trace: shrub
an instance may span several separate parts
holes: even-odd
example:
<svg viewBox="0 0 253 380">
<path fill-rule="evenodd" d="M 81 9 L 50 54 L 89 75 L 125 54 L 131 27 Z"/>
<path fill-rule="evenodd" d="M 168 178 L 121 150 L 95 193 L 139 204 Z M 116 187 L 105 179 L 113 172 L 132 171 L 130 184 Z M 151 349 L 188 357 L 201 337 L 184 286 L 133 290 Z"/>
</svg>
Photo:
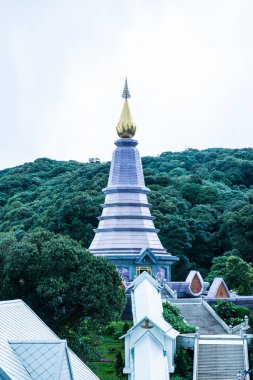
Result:
<svg viewBox="0 0 253 380">
<path fill-rule="evenodd" d="M 180 376 L 178 378 L 178 379 L 175 377 L 174 380 L 180 380 L 180 378 L 186 380 L 190 380 L 192 379 L 193 361 L 189 353 L 185 348 L 181 347 L 180 347 L 176 349 L 175 362 L 175 366 L 176 368 L 175 372 L 175 376 Z"/>
<path fill-rule="evenodd" d="M 164 305 L 163 303 L 163 316 L 166 321 L 172 325 L 172 327 L 179 331 L 181 333 L 192 333 L 196 331 L 196 327 L 194 326 L 188 325 L 184 320 L 179 309 L 175 306 L 169 303 L 165 303 Z"/>
<path fill-rule="evenodd" d="M 87 321 L 83 321 L 83 322 L 78 328 L 74 329 L 70 327 L 66 327 L 62 328 L 59 332 L 60 337 L 68 340 L 68 344 L 73 351 L 85 361 L 94 361 L 101 360 L 102 356 L 98 348 L 101 343 L 101 338 L 93 329 L 91 324 Z"/>
<path fill-rule="evenodd" d="M 244 321 L 244 317 L 247 316 L 250 318 L 251 313 L 249 309 L 246 307 L 239 306 L 235 305 L 231 302 L 218 300 L 216 304 L 216 305 L 213 306 L 214 309 L 221 318 L 229 325 L 235 326 L 243 322 Z"/>
<path fill-rule="evenodd" d="M 124 329 L 125 323 L 122 321 L 114 321 L 116 322 L 111 322 L 106 326 L 105 331 L 106 334 L 112 336 L 116 339 L 120 337 L 120 336 L 124 334 Z"/>
<path fill-rule="evenodd" d="M 109 335 L 113 335 L 115 332 L 116 326 L 116 322 L 112 322 L 108 324 L 105 329 L 105 333 Z"/>
<path fill-rule="evenodd" d="M 249 365 L 251 369 L 253 366 L 253 351 L 251 351 L 249 355 Z"/>
<path fill-rule="evenodd" d="M 130 325 L 126 320 L 123 327 L 123 332 L 125 335 L 130 328 Z"/>
<path fill-rule="evenodd" d="M 124 374 L 123 373 L 124 363 L 121 351 L 117 351 L 119 352 L 116 355 L 116 361 L 115 366 L 116 372 L 119 378 L 120 377 Z"/>
<path fill-rule="evenodd" d="M 249 325 L 252 331 L 253 331 L 253 314 L 250 314 L 249 319 Z"/>
</svg>

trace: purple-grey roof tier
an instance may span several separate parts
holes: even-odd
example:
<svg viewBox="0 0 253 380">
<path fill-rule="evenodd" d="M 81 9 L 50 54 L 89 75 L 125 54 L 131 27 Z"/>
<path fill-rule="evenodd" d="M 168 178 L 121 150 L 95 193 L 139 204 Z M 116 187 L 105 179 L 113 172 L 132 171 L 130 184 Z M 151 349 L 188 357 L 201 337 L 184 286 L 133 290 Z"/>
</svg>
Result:
<svg viewBox="0 0 253 380">
<path fill-rule="evenodd" d="M 108 183 L 108 186 L 102 191 L 105 195 L 105 200 L 102 214 L 99 218 L 99 224 L 94 238 L 89 248 L 90 252 L 96 255 L 106 256 L 121 255 L 138 255 L 143 248 L 149 248 L 153 254 L 161 256 L 171 256 L 162 245 L 158 236 L 159 230 L 154 227 L 154 218 L 151 214 L 151 206 L 148 201 L 147 196 L 150 190 L 145 185 L 141 160 L 139 152 L 136 147 L 138 142 L 131 138 L 121 138 L 115 142 L 116 148 L 113 154 Z"/>
</svg>

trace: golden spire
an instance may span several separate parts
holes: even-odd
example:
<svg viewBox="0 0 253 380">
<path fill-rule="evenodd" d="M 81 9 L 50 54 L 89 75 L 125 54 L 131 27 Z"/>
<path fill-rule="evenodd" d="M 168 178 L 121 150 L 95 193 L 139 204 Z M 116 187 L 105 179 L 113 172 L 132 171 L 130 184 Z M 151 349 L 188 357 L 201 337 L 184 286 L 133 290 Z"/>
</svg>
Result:
<svg viewBox="0 0 253 380">
<path fill-rule="evenodd" d="M 127 99 L 130 98 L 130 95 L 128 87 L 127 79 L 126 78 L 122 97 L 125 99 L 125 100 L 121 114 L 119 121 L 116 128 L 118 133 L 119 137 L 124 138 L 132 138 L 135 134 L 136 130 L 136 126 L 134 123 L 129 106 Z"/>
</svg>

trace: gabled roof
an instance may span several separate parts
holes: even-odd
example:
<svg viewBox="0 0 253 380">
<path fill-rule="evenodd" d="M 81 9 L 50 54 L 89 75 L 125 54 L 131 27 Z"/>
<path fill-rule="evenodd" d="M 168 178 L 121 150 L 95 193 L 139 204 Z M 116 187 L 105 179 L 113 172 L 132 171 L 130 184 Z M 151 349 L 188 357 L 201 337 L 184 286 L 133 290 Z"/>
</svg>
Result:
<svg viewBox="0 0 253 380">
<path fill-rule="evenodd" d="M 160 287 L 157 281 L 156 281 L 146 272 L 144 272 L 136 278 L 130 287 L 131 291 L 133 320 L 134 324 L 136 323 L 145 316 L 149 316 L 156 320 L 156 318 L 160 318 L 162 313 L 162 304 L 160 291 Z"/>
<path fill-rule="evenodd" d="M 157 262 L 157 258 L 155 256 L 152 252 L 151 249 L 147 248 L 143 248 L 140 252 L 139 256 L 137 257 L 135 261 L 138 265 L 138 263 L 143 263 L 146 256 L 147 257 L 148 257 L 152 263 L 156 263 Z"/>
<path fill-rule="evenodd" d="M 230 292 L 223 278 L 216 277 L 213 281 L 208 292 L 207 297 L 208 298 L 217 298 L 217 293 L 220 287 L 224 287 L 223 288 L 227 294 L 227 297 L 230 298 Z"/>
<path fill-rule="evenodd" d="M 138 338 L 134 344 L 134 346 L 135 346 L 142 342 L 147 336 L 154 341 L 157 345 L 158 346 L 162 349 L 164 348 L 160 341 L 157 338 L 152 332 L 152 330 L 145 330 L 145 332 Z"/>
<path fill-rule="evenodd" d="M 52 379 L 59 380 L 63 379 L 70 380 L 74 380 L 70 363 L 66 341 L 57 340 L 59 341 L 25 341 L 27 342 L 17 341 L 9 342 L 11 347 L 33 380 L 48 380 Z"/>
<path fill-rule="evenodd" d="M 144 280 L 148 280 L 156 289 L 160 291 L 161 289 L 161 287 L 158 282 L 154 279 L 145 271 L 144 271 L 129 285 L 128 289 L 136 289 Z"/>
<path fill-rule="evenodd" d="M 128 330 L 126 334 L 120 337 L 120 339 L 122 339 L 126 337 L 126 336 L 130 334 L 136 329 L 140 326 L 142 326 L 143 328 L 143 334 L 145 334 L 149 329 L 144 327 L 145 326 L 145 322 L 148 320 L 150 326 L 155 326 L 169 337 L 174 338 L 178 336 L 179 334 L 180 333 L 176 330 L 167 322 L 161 317 L 159 320 L 157 318 L 155 322 L 152 320 L 147 316 L 145 316 L 136 324 L 130 329 Z"/>
<path fill-rule="evenodd" d="M 207 287 L 208 287 L 209 283 L 203 281 L 203 279 L 201 275 L 198 271 L 194 270 L 193 270 L 191 271 L 190 271 L 185 281 L 175 282 L 168 282 L 167 284 L 171 290 L 175 291 L 177 292 L 177 296 L 178 298 L 189 297 L 199 297 Z M 198 286 L 199 284 L 199 288 L 198 290 L 194 289 L 194 285 L 196 285 L 196 281 Z"/>
<path fill-rule="evenodd" d="M 54 332 L 21 300 L 15 300 L 11 301 L 0 301 L 0 374 L 4 379 L 27 380 L 35 379 L 52 380 L 98 380 L 97 376 L 71 351 L 68 349 L 65 341 L 60 340 Z M 36 361 L 41 364 L 40 371 L 43 363 L 44 372 L 38 373 L 39 369 L 36 366 Z M 51 376 L 53 363 L 56 365 L 54 374 Z M 48 371 L 51 377 L 46 377 Z"/>
</svg>

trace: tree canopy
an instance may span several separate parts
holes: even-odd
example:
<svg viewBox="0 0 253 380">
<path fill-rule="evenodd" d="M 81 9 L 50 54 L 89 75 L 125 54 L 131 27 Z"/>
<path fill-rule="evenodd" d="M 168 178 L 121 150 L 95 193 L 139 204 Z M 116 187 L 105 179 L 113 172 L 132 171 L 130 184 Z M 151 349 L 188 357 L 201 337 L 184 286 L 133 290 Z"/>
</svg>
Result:
<svg viewBox="0 0 253 380">
<path fill-rule="evenodd" d="M 157 157 L 143 157 L 143 163 L 146 185 L 152 190 L 149 199 L 153 206 L 153 214 L 156 218 L 155 224 L 160 230 L 160 237 L 163 244 L 173 255 L 177 255 L 182 259 L 173 269 L 174 279 L 184 279 L 191 268 L 200 270 L 204 277 L 208 274 L 213 258 L 232 250 L 246 262 L 251 262 L 253 255 L 253 148 L 235 149 L 212 148 L 204 150 L 189 149 L 183 152 L 166 152 Z M 70 237 L 87 249 L 94 235 L 93 230 L 98 224 L 96 217 L 101 214 L 100 206 L 104 198 L 101 189 L 106 186 L 110 163 L 85 163 L 56 161 L 45 158 L 40 158 L 31 163 L 0 171 L 0 232 L 14 232 L 17 238 L 40 228 Z"/>
<path fill-rule="evenodd" d="M 214 258 L 207 280 L 211 282 L 215 277 L 222 277 L 230 289 L 239 292 L 239 294 L 248 295 L 252 295 L 253 291 L 253 272 L 252 263 L 249 264 L 239 257 L 234 255 L 237 252 L 233 251 L 231 252 L 227 252 L 226 256 L 222 256 Z"/>
<path fill-rule="evenodd" d="M 0 279 L 1 283 L 0 294 L 1 299 L 11 299 L 20 298 L 27 303 L 51 326 L 57 331 L 64 326 L 74 327 L 80 325 L 81 321 L 91 319 L 103 324 L 120 317 L 125 304 L 125 296 L 121 286 L 121 280 L 110 261 L 95 257 L 83 249 L 79 243 L 65 236 L 46 231 L 30 232 L 22 236 L 16 236 L 12 233 L 0 233 Z"/>
</svg>

